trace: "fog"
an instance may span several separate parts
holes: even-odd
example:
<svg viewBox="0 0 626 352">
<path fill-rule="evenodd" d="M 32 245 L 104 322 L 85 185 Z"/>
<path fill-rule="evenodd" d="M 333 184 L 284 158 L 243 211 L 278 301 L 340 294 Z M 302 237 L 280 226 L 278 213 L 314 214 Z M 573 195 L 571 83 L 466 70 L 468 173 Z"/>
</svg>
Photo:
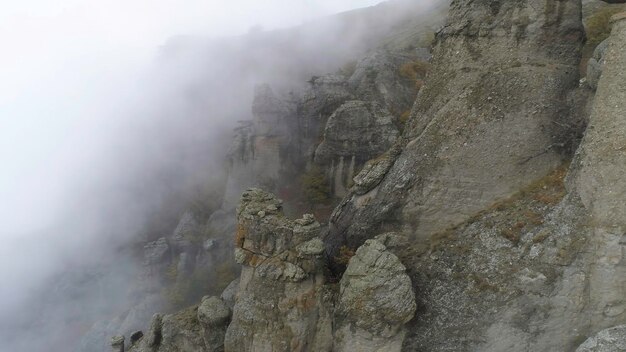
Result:
<svg viewBox="0 0 626 352">
<path fill-rule="evenodd" d="M 150 236 L 151 227 L 166 206 L 176 216 L 198 187 L 224 177 L 222 160 L 229 143 L 229 132 L 238 120 L 249 118 L 254 84 L 267 82 L 286 91 L 303 83 L 308 75 L 329 72 L 368 49 L 362 39 L 372 34 L 369 22 L 345 30 L 345 23 L 318 19 L 331 14 L 376 4 L 377 0 L 266 1 L 236 0 L 227 2 L 192 0 L 183 2 L 170 0 L 136 1 L 24 0 L 0 3 L 0 116 L 0 280 L 0 351 L 23 352 L 72 350 L 90 321 L 113 316 L 127 305 L 124 287 L 134 279 L 138 265 L 132 246 Z M 281 30 L 305 23 L 298 31 Z M 158 219 L 166 224 L 177 219 Z"/>
</svg>

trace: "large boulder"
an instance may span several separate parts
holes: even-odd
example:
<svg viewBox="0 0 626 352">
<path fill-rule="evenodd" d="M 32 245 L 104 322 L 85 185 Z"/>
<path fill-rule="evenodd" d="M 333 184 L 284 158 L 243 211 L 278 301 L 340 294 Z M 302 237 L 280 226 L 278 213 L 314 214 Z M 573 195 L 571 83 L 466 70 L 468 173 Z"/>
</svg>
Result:
<svg viewBox="0 0 626 352">
<path fill-rule="evenodd" d="M 198 319 L 202 327 L 205 346 L 205 351 L 210 352 L 224 352 L 224 338 L 226 331 L 226 329 L 230 321 L 230 309 L 220 298 L 212 296 L 212 297 L 207 296 L 202 298 L 202 302 L 198 308 Z"/>
<path fill-rule="evenodd" d="M 336 316 L 335 351 L 389 351 L 400 351 L 405 335 L 404 324 L 413 318 L 416 310 L 416 303 L 411 281 L 404 266 L 394 254 L 387 250 L 387 247 L 377 240 L 368 240 L 359 248 L 351 259 L 340 283 L 340 293 Z"/>
</svg>

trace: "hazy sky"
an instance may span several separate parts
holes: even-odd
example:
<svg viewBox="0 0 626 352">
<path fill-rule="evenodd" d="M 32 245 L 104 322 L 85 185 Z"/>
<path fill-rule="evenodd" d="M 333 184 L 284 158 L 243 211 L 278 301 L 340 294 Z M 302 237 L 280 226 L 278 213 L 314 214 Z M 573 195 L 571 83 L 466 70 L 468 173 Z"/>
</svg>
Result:
<svg viewBox="0 0 626 352">
<path fill-rule="evenodd" d="M 65 184 L 74 170 L 84 161 L 94 157 L 96 148 L 105 148 L 108 141 L 102 132 L 111 120 L 116 118 L 114 112 L 128 95 L 137 94 L 134 86 L 142 70 L 154 56 L 157 49 L 168 37 L 180 34 L 219 36 L 245 33 L 251 26 L 260 25 L 266 29 L 295 25 L 312 18 L 351 9 L 376 4 L 378 0 L 233 0 L 227 1 L 197 0 L 7 0 L 0 3 L 0 123 L 0 212 L 3 216 L 0 226 L 0 237 L 15 236 L 44 227 L 55 218 Z"/>
</svg>

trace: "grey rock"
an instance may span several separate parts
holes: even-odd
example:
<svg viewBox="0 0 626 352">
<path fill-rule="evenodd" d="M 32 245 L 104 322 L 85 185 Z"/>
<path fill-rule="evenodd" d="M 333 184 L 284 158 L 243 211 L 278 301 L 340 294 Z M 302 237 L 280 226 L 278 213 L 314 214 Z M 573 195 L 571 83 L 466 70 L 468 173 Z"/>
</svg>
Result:
<svg viewBox="0 0 626 352">
<path fill-rule="evenodd" d="M 604 55 L 606 50 L 608 46 L 608 39 L 606 39 L 596 47 L 592 56 L 588 61 L 587 70 L 587 83 L 593 90 L 597 90 L 597 85 L 603 70 L 604 62 Z"/>
<path fill-rule="evenodd" d="M 368 161 L 359 173 L 353 178 L 354 184 L 351 191 L 358 195 L 362 195 L 368 192 L 378 185 L 383 179 L 393 164 L 395 159 L 387 154 L 386 154 L 378 158 Z"/>
<path fill-rule="evenodd" d="M 323 140 L 315 151 L 315 162 L 325 167 L 328 171 L 328 176 L 332 183 L 334 193 L 339 196 L 346 195 L 348 183 L 354 176 L 355 168 L 367 161 L 385 152 L 395 141 L 400 133 L 393 121 L 394 117 L 376 102 L 348 101 L 339 107 L 329 118 L 325 128 Z"/>
<path fill-rule="evenodd" d="M 386 246 L 376 240 L 368 240 L 357 250 L 355 255 L 350 259 L 348 266 L 341 280 L 341 284 L 338 308 L 339 323 L 335 334 L 337 351 L 400 351 L 405 334 L 404 324 L 413 318 L 416 310 L 416 303 L 411 281 L 404 266 L 394 254 L 387 250 Z"/>
<path fill-rule="evenodd" d="M 588 339 L 576 349 L 576 352 L 621 352 L 626 351 L 626 324 L 603 330 Z"/>
<path fill-rule="evenodd" d="M 294 221 L 285 217 L 282 211 L 281 202 L 271 194 L 257 189 L 250 189 L 244 193 L 237 209 L 238 219 L 238 231 L 236 241 L 236 256 L 239 262 L 243 264 L 236 301 L 233 310 L 232 321 L 227 330 L 225 340 L 225 351 L 296 351 L 300 350 L 329 351 L 331 338 L 330 333 L 330 314 L 321 302 L 322 298 L 321 292 L 324 281 L 322 270 L 322 257 L 323 247 L 319 238 L 320 226 L 310 214 Z M 258 215 L 263 210 L 266 214 Z"/>
<path fill-rule="evenodd" d="M 150 242 L 144 245 L 144 265 L 150 266 L 157 265 L 164 263 L 168 258 L 169 250 L 169 246 L 165 237 L 162 237 L 157 240 Z"/>
<path fill-rule="evenodd" d="M 340 106 L 330 117 L 326 125 L 323 142 L 318 146 L 315 155 L 316 162 L 326 164 L 341 157 L 347 158 L 354 157 L 361 161 L 370 159 L 383 153 L 394 143 L 399 133 L 397 128 L 393 123 L 393 116 L 376 102 L 370 103 L 362 101 L 349 101 Z"/>
<path fill-rule="evenodd" d="M 191 307 L 173 314 L 162 315 L 158 314 L 154 316 L 147 334 L 136 343 L 129 348 L 129 352 L 191 352 L 206 351 L 203 336 L 203 332 L 197 316 L 197 307 Z"/>
<path fill-rule="evenodd" d="M 273 91 L 268 84 L 256 86 L 252 107 L 253 119 L 251 124 L 246 124 L 237 129 L 229 154 L 230 161 L 228 171 L 228 177 L 224 199 L 223 209 L 230 210 L 235 206 L 242 192 L 248 187 L 261 187 L 274 191 L 279 180 L 279 171 L 287 164 L 287 160 L 281 158 L 280 149 L 286 147 L 292 139 L 292 133 L 295 129 L 295 104 L 285 99 L 280 99 Z"/>
<path fill-rule="evenodd" d="M 401 76 L 399 68 L 402 64 L 415 60 L 414 56 L 405 54 L 393 53 L 382 51 L 377 51 L 365 57 L 358 62 L 354 73 L 347 82 L 361 100 L 376 101 L 390 111 L 398 115 L 411 107 L 417 93 L 415 83 L 405 77 Z"/>
<path fill-rule="evenodd" d="M 535 1 L 508 1 L 480 2 L 463 0 L 452 2 L 447 24 L 438 34 L 433 54 L 432 67 L 418 96 L 401 140 L 403 149 L 378 185 L 364 194 L 362 189 L 347 196 L 331 217 L 327 239 L 328 250 L 334 257 L 343 244 L 355 248 L 380 232 L 379 226 L 405 231 L 418 242 L 427 241 L 430 236 L 455 224 L 461 223 L 499 199 L 504 199 L 548 173 L 561 163 L 562 156 L 558 146 L 564 142 L 554 137 L 564 135 L 560 130 L 566 128 L 554 123 L 562 114 L 566 94 L 578 85 L 578 61 L 583 38 L 580 1 L 544 0 L 540 6 L 548 11 L 538 11 Z"/>
<path fill-rule="evenodd" d="M 205 351 L 212 352 L 217 352 L 224 351 L 224 338 L 229 321 L 231 312 L 229 308 L 220 298 L 205 296 L 198 308 L 198 319 L 202 327 L 205 346 Z"/>
<path fill-rule="evenodd" d="M 602 76 L 599 81 L 589 125 L 571 167 L 569 179 L 570 190 L 579 197 L 589 216 L 590 227 L 587 231 L 592 255 L 586 258 L 591 267 L 588 272 L 591 288 L 589 317 L 593 328 L 597 329 L 623 323 L 626 316 L 626 269 L 623 264 L 623 254 L 626 247 L 622 230 L 626 225 L 626 205 L 623 200 L 626 195 L 626 181 L 623 176 L 623 169 L 626 164 L 626 156 L 621 147 L 626 140 L 626 55 L 623 49 L 626 45 L 626 15 L 614 17 L 613 28 L 605 54 L 605 62 Z"/>
<path fill-rule="evenodd" d="M 134 344 L 141 339 L 144 335 L 142 331 L 134 331 L 130 336 L 130 344 L 132 345 Z"/>
<path fill-rule="evenodd" d="M 232 310 L 235 304 L 236 300 L 236 296 L 239 289 L 239 278 L 238 278 L 234 280 L 225 288 L 220 297 L 231 310 Z"/>
<path fill-rule="evenodd" d="M 156 313 L 158 314 L 154 314 L 151 320 L 149 329 L 148 333 L 144 339 L 146 346 L 152 349 L 158 347 L 161 341 L 162 337 L 162 321 L 163 315 Z"/>
<path fill-rule="evenodd" d="M 271 135 L 280 135 L 288 133 L 287 126 L 284 120 L 291 116 L 292 111 L 291 107 L 283 100 L 279 99 L 268 84 L 263 84 L 255 87 L 255 92 L 252 107 L 252 111 L 255 118 L 254 121 L 255 134 L 264 136 Z"/>
<path fill-rule="evenodd" d="M 111 344 L 112 352 L 124 352 L 125 350 L 124 342 L 125 340 L 124 336 L 115 336 L 111 338 L 110 343 Z"/>
<path fill-rule="evenodd" d="M 212 239 L 208 239 L 203 242 L 203 248 L 205 251 L 209 251 L 210 250 L 216 245 L 216 241 Z"/>
<path fill-rule="evenodd" d="M 123 320 L 123 317 L 117 317 L 110 320 L 101 320 L 94 323 L 88 331 L 84 334 L 78 347 L 78 352 L 107 352 L 111 350 L 110 341 L 110 337 L 121 333 L 119 327 Z"/>
<path fill-rule="evenodd" d="M 162 297 L 158 294 L 149 294 L 142 298 L 140 302 L 131 307 L 118 328 L 119 333 L 129 336 L 133 332 L 137 330 L 144 329 L 146 324 L 154 314 L 160 310 L 163 306 Z"/>
</svg>

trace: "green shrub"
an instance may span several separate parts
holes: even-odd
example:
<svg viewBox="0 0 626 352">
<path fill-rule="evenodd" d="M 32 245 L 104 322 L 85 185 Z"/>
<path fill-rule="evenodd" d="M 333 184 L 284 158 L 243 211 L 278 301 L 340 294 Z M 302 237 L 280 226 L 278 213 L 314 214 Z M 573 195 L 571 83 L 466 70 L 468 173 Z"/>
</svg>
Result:
<svg viewBox="0 0 626 352">
<path fill-rule="evenodd" d="M 309 203 L 314 204 L 321 203 L 323 204 L 328 202 L 331 198 L 331 190 L 330 185 L 323 171 L 318 166 L 314 166 L 302 176 L 300 180 L 304 194 Z"/>
</svg>

